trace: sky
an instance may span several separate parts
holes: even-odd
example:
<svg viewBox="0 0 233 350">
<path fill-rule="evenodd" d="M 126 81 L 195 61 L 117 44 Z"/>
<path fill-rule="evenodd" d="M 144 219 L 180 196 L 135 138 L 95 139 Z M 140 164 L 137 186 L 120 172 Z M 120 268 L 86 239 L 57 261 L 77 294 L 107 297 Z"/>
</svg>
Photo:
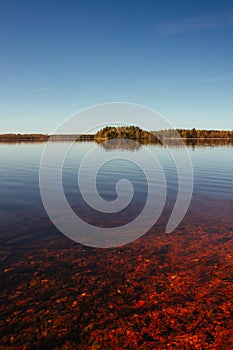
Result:
<svg viewBox="0 0 233 350">
<path fill-rule="evenodd" d="M 140 104 L 153 109 L 165 116 L 176 128 L 218 129 L 233 129 L 233 0 L 198 0 L 194 1 L 162 0 L 114 0 L 64 0 L 0 0 L 0 133 L 12 132 L 23 133 L 51 133 L 64 120 L 81 109 L 98 104 L 109 102 L 127 102 Z"/>
</svg>

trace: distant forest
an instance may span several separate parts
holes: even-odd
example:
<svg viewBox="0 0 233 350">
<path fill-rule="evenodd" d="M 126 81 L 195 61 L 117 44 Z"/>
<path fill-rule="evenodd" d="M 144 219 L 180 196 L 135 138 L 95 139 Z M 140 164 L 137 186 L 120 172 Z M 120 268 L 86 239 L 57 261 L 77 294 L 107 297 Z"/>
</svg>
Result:
<svg viewBox="0 0 233 350">
<path fill-rule="evenodd" d="M 181 136 L 182 138 L 187 139 L 206 139 L 210 138 L 215 139 L 233 139 L 233 130 L 212 130 L 198 129 L 192 128 L 194 129 L 175 129 L 177 130 L 170 129 L 166 130 L 154 131 L 153 134 L 159 138 L 177 138 L 177 131 Z"/>
<path fill-rule="evenodd" d="M 130 126 L 112 127 L 108 126 L 98 131 L 94 136 L 95 140 L 111 139 L 116 138 L 123 138 L 130 139 L 141 140 L 149 142 L 153 142 L 155 139 L 172 138 L 176 138 L 180 136 L 184 139 L 210 139 L 208 138 L 217 139 L 233 139 L 233 131 L 223 130 L 199 130 L 194 128 L 192 129 L 172 129 L 156 131 L 151 131 L 151 132 L 143 130 L 137 126 Z"/>
<path fill-rule="evenodd" d="M 153 142 L 159 139 L 161 140 L 165 138 L 170 139 L 174 139 L 178 137 L 177 131 L 183 139 L 228 139 L 233 140 L 233 130 L 220 130 L 190 129 L 171 129 L 156 131 L 148 131 L 144 130 L 137 126 L 125 126 L 115 127 L 107 126 L 100 130 L 94 135 L 82 135 L 78 134 L 68 135 L 52 135 L 50 140 L 55 140 L 59 141 L 71 139 L 86 140 L 94 140 L 98 142 L 108 139 L 120 138 L 127 139 L 132 139 L 148 143 Z M 47 141 L 51 136 L 47 134 L 17 134 L 9 133 L 7 134 L 0 134 L 0 141 Z"/>
<path fill-rule="evenodd" d="M 0 140 L 3 141 L 11 141 L 9 140 L 15 141 L 19 140 L 19 141 L 23 140 L 27 141 L 46 141 L 49 139 L 49 135 L 41 134 L 16 134 L 11 133 L 7 134 L 0 134 Z"/>
</svg>

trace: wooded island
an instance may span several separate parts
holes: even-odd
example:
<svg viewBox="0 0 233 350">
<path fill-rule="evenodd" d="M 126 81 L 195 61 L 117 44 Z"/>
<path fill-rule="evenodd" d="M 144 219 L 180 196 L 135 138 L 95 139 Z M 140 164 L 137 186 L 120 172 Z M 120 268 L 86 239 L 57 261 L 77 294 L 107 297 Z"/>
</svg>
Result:
<svg viewBox="0 0 233 350">
<path fill-rule="evenodd" d="M 106 126 L 106 127 L 97 132 L 94 136 L 95 141 L 100 141 L 110 139 L 114 139 L 118 138 L 125 139 L 132 139 L 141 142 L 141 141 L 150 142 L 156 141 L 156 136 L 151 132 L 144 130 L 137 126 L 122 126 L 116 127 Z"/>
</svg>

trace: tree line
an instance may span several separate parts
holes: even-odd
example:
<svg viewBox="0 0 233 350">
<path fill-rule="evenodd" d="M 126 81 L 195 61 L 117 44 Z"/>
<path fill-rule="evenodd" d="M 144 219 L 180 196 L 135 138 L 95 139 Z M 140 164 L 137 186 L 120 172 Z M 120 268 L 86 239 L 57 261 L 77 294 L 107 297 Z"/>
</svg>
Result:
<svg viewBox="0 0 233 350">
<path fill-rule="evenodd" d="M 210 138 L 219 139 L 233 139 L 233 130 L 214 130 L 198 129 L 192 128 L 194 129 L 171 129 L 156 131 L 153 132 L 154 135 L 159 138 L 176 138 L 180 136 L 185 139 L 206 139 Z"/>
<path fill-rule="evenodd" d="M 141 140 L 151 142 L 165 138 L 169 138 L 174 139 L 181 137 L 180 136 L 184 139 L 233 139 L 233 130 L 217 130 L 195 129 L 196 128 L 188 129 L 169 129 L 157 131 L 146 131 L 137 126 L 124 126 L 116 127 L 106 126 L 106 127 L 97 132 L 94 136 L 94 140 L 100 140 L 117 138 Z"/>
<path fill-rule="evenodd" d="M 46 141 L 49 139 L 49 135 L 41 134 L 17 134 L 9 133 L 7 134 L 0 134 L 0 140 L 4 141 L 13 140 L 11 141 L 17 140 L 15 141 L 20 140 L 37 141 Z"/>
<path fill-rule="evenodd" d="M 85 136 L 89 139 L 93 139 L 99 142 L 103 140 L 116 138 L 131 139 L 137 140 L 140 142 L 148 143 L 152 143 L 165 138 L 172 139 L 176 139 L 180 137 L 180 136 L 184 139 L 233 139 L 233 130 L 221 130 L 191 129 L 169 129 L 157 131 L 148 131 L 144 130 L 137 126 L 131 126 L 121 126 L 117 127 L 107 126 L 100 130 L 94 135 L 76 135 L 52 135 L 52 138 L 57 138 L 59 139 L 77 136 L 80 139 L 85 139 Z M 45 134 L 18 134 L 8 133 L 6 134 L 0 134 L 0 141 L 17 141 L 23 140 L 28 141 L 47 141 L 51 135 Z"/>
<path fill-rule="evenodd" d="M 94 139 L 97 141 L 120 138 L 125 139 L 130 139 L 146 142 L 152 142 L 157 140 L 156 136 L 151 132 L 144 130 L 137 126 L 123 126 L 115 127 L 107 126 L 97 132 L 94 136 Z"/>
</svg>

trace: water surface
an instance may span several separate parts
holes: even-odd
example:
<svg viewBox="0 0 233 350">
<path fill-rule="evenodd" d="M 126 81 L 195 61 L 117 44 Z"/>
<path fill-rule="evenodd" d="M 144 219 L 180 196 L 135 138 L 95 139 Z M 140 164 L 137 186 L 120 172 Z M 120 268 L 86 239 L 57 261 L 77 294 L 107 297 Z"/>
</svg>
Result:
<svg viewBox="0 0 233 350">
<path fill-rule="evenodd" d="M 112 349 L 181 348 L 230 349 L 232 344 L 233 240 L 232 210 L 233 206 L 233 148 L 231 144 L 192 144 L 188 146 L 194 172 L 194 188 L 192 201 L 186 216 L 173 233 L 165 235 L 165 227 L 177 195 L 178 179 L 175 165 L 166 148 L 160 145 L 144 145 L 129 150 L 124 144 L 116 145 L 124 154 L 134 152 L 140 158 L 140 147 L 147 147 L 159 160 L 165 172 L 167 184 L 167 200 L 163 214 L 151 230 L 139 240 L 123 247 L 104 250 L 86 247 L 73 242 L 59 232 L 50 221 L 43 207 L 39 190 L 39 168 L 41 155 L 46 143 L 0 143 L 0 256 L 1 260 L 0 335 L 2 346 L 23 349 L 65 348 L 73 349 L 108 348 Z M 84 156 L 93 146 L 93 142 L 79 142 L 73 146 L 64 163 L 63 182 L 65 193 L 72 208 L 90 223 L 105 227 L 124 224 L 139 214 L 146 199 L 147 184 L 143 172 L 131 163 L 120 159 L 106 164 L 99 172 L 96 185 L 102 197 L 110 201 L 116 198 L 115 184 L 121 178 L 126 178 L 133 182 L 135 190 L 133 201 L 127 210 L 119 214 L 107 215 L 96 213 L 83 202 L 77 186 L 77 169 Z M 100 159 L 104 159 L 106 152 L 115 152 L 114 148 L 108 150 L 99 144 L 98 151 Z M 171 144 L 173 152 L 181 153 L 183 149 Z M 64 147 L 64 143 L 56 143 L 57 153 Z"/>
</svg>

